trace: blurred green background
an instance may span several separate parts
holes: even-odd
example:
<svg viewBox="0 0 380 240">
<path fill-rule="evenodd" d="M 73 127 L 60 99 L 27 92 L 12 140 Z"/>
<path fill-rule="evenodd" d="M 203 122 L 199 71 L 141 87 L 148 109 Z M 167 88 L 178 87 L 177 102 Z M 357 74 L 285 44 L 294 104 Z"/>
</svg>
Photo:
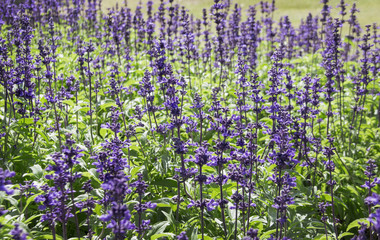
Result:
<svg viewBox="0 0 380 240">
<path fill-rule="evenodd" d="M 306 18 L 309 12 L 313 14 L 313 16 L 321 12 L 322 5 L 319 0 L 277 0 L 276 5 L 277 9 L 275 13 L 275 19 L 279 19 L 280 16 L 288 15 L 290 19 L 293 23 L 298 25 L 302 19 Z M 360 11 L 357 16 L 359 21 L 363 26 L 369 24 L 376 23 L 380 24 L 380 0 L 346 0 L 347 5 L 347 14 L 345 18 L 348 19 L 349 11 L 355 1 Z M 174 0 L 174 3 L 178 3 L 186 7 L 194 16 L 198 18 L 202 16 L 202 9 L 205 8 L 209 9 L 212 5 L 214 1 L 212 0 Z M 231 0 L 232 3 L 238 3 L 242 7 L 243 11 L 247 10 L 249 5 L 259 4 L 260 0 Z M 104 11 L 105 9 L 115 6 L 118 2 L 119 6 L 124 4 L 124 0 L 103 0 L 102 4 Z M 340 10 L 336 8 L 340 1 L 341 0 L 332 0 L 329 4 L 332 8 L 332 15 L 338 17 Z M 127 3 L 130 8 L 135 9 L 139 2 L 139 0 L 129 0 Z M 158 0 L 153 0 L 156 8 L 160 1 Z M 142 1 L 145 9 L 147 0 Z M 168 0 L 164 1 L 168 3 Z"/>
</svg>

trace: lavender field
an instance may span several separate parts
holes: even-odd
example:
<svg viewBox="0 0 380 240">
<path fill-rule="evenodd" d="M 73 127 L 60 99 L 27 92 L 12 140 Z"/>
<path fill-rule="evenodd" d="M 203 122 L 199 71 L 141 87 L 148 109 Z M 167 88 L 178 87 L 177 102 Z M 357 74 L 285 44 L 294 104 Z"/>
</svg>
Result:
<svg viewBox="0 0 380 240">
<path fill-rule="evenodd" d="M 376 15 L 360 11 L 362 2 L 322 0 L 310 14 L 296 15 L 281 8 L 283 2 L 263 1 L 250 5 L 228 0 L 217 0 L 188 8 L 173 0 L 120 3 L 110 6 L 97 0 L 0 0 L 0 239 L 107 240 L 228 240 L 341 240 L 380 240 L 380 29 L 377 22 L 367 23 Z M 379 3 L 362 7 L 376 9 Z"/>
</svg>

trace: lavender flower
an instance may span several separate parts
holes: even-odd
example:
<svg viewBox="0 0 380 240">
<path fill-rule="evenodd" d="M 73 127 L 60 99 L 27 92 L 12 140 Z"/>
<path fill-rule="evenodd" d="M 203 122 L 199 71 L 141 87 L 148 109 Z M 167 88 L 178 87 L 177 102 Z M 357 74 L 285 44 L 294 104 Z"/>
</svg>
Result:
<svg viewBox="0 0 380 240">
<path fill-rule="evenodd" d="M 15 228 L 10 231 L 11 236 L 12 234 L 12 239 L 17 240 L 26 240 L 28 235 L 28 234 L 23 231 L 19 226 L 19 224 L 15 224 Z"/>
<path fill-rule="evenodd" d="M 150 202 L 142 203 L 142 199 L 145 192 L 148 186 L 142 179 L 142 174 L 138 174 L 138 180 L 130 185 L 130 186 L 135 188 L 135 193 L 139 194 L 138 201 L 138 202 L 134 207 L 138 215 L 138 221 L 137 219 L 138 224 L 136 228 L 136 230 L 139 236 L 144 236 L 144 232 L 150 229 L 151 228 L 150 224 L 149 226 L 150 220 L 143 220 L 142 218 L 142 214 L 148 209 L 153 209 L 158 205 Z"/>
<path fill-rule="evenodd" d="M 106 227 L 112 229 L 116 239 L 124 239 L 128 231 L 135 229 L 135 225 L 130 221 L 131 217 L 129 210 L 128 210 L 126 205 L 113 202 L 111 209 L 111 210 L 107 211 L 107 214 L 100 216 L 100 220 L 108 222 L 109 221 L 111 222 Z"/>
<path fill-rule="evenodd" d="M 4 191 L 7 194 L 13 194 L 14 191 L 10 189 L 6 186 L 11 184 L 13 183 L 9 180 L 6 179 L 15 176 L 15 172 L 7 171 L 9 170 L 3 170 L 1 167 L 0 170 L 0 191 Z"/>
<path fill-rule="evenodd" d="M 380 233 L 380 209 L 377 209 L 375 213 L 370 214 L 369 219 L 370 223 L 372 224 L 372 228 L 374 231 L 374 232 L 378 234 L 379 237 Z"/>
<path fill-rule="evenodd" d="M 188 240 L 188 238 L 186 234 L 186 232 L 182 232 L 177 236 L 177 240 Z"/>
</svg>

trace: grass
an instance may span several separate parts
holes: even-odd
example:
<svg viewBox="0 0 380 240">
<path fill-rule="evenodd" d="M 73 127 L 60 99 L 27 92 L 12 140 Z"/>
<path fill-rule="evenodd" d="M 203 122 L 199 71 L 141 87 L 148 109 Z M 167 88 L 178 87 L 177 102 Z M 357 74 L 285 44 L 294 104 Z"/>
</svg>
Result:
<svg viewBox="0 0 380 240">
<path fill-rule="evenodd" d="M 277 9 L 275 13 L 275 18 L 278 19 L 282 16 L 288 15 L 291 21 L 295 24 L 299 24 L 301 20 L 305 18 L 310 13 L 316 15 L 321 12 L 322 4 L 317 0 L 277 0 L 276 5 Z M 358 19 L 362 26 L 376 22 L 380 22 L 380 0 L 361 0 L 359 1 L 347 0 L 344 2 L 348 3 L 346 19 L 348 18 L 350 8 L 355 1 L 360 11 L 358 15 Z M 186 7 L 194 16 L 198 18 L 202 17 L 202 9 L 205 8 L 209 9 L 215 1 L 211 0 L 174 0 L 174 3 L 178 3 Z M 245 10 L 247 10 L 249 5 L 260 3 L 260 0 L 232 0 L 232 3 L 237 3 Z M 113 7 L 117 2 L 119 6 L 123 5 L 124 0 L 103 0 L 102 4 L 104 9 Z M 339 12 L 340 10 L 335 7 L 339 4 L 340 0 L 332 0 L 329 5 L 333 7 L 332 12 L 333 17 L 339 17 Z M 135 9 L 139 2 L 138 0 L 128 0 L 128 7 Z M 156 7 L 161 2 L 158 0 L 153 0 Z M 147 0 L 143 0 L 143 4 L 147 2 Z M 163 1 L 167 2 L 169 1 L 165 0 Z"/>
</svg>

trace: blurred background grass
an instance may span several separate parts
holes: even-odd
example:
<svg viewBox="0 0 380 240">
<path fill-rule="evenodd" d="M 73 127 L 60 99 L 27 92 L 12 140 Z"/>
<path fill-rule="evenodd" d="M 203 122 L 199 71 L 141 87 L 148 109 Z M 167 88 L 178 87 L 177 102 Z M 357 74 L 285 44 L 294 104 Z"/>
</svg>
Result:
<svg viewBox="0 0 380 240">
<path fill-rule="evenodd" d="M 320 13 L 322 6 L 319 0 L 277 0 L 276 5 L 277 9 L 275 13 L 275 19 L 277 20 L 282 16 L 288 15 L 293 24 L 300 24 L 301 19 L 305 19 L 309 12 L 313 14 L 313 16 Z M 349 10 L 355 1 L 360 11 L 357 16 L 362 26 L 369 24 L 380 23 L 380 0 L 346 0 L 347 5 L 347 14 L 344 19 L 347 19 L 349 15 Z M 213 5 L 214 1 L 212 0 L 174 0 L 174 3 L 178 3 L 186 7 L 195 17 L 200 18 L 202 15 L 202 9 L 204 8 L 208 9 Z M 249 5 L 259 4 L 260 0 L 230 0 L 234 3 L 237 3 L 241 6 L 243 11 L 247 10 Z M 120 6 L 124 4 L 124 0 L 102 0 L 102 8 L 105 10 L 114 6 L 118 3 Z M 340 1 L 341 0 L 331 0 L 329 4 L 332 8 L 332 15 L 338 17 L 340 10 L 336 8 Z M 135 9 L 139 2 L 139 0 L 129 0 L 127 3 L 129 8 Z M 160 1 L 158 0 L 153 0 L 156 9 Z M 145 8 L 147 0 L 143 0 L 144 10 Z M 164 1 L 168 3 L 168 0 Z"/>
</svg>

